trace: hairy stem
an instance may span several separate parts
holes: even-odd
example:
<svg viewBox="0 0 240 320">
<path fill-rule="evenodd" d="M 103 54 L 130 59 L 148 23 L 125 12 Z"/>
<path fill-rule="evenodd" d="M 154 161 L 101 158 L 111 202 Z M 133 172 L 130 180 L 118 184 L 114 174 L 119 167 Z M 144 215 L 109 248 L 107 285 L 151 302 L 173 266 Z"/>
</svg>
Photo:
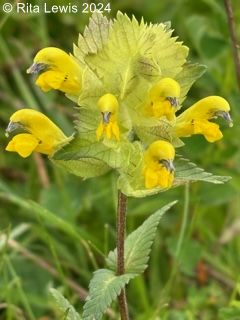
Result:
<svg viewBox="0 0 240 320">
<path fill-rule="evenodd" d="M 237 40 L 237 36 L 236 31 L 234 18 L 232 5 L 231 0 L 224 0 L 228 21 L 230 35 L 232 43 L 234 60 L 236 69 L 236 72 L 239 89 L 240 89 L 240 57 L 239 48 L 240 48 Z"/>
<path fill-rule="evenodd" d="M 126 218 L 126 210 L 127 198 L 119 189 L 118 194 L 118 198 L 117 219 L 117 275 L 121 275 L 124 274 L 124 242 L 125 238 Z M 127 302 L 125 288 L 124 288 L 118 297 L 118 301 L 119 309 L 121 317 L 121 320 L 127 320 L 129 319 Z"/>
</svg>

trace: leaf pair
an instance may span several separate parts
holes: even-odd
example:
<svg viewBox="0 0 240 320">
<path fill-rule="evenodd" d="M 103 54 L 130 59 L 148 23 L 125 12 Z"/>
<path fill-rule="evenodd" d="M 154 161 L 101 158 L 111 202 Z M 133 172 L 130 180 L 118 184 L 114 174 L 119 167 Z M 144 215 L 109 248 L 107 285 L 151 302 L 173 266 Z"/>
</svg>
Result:
<svg viewBox="0 0 240 320">
<path fill-rule="evenodd" d="M 176 201 L 165 206 L 146 219 L 144 223 L 127 237 L 125 241 L 125 275 L 116 276 L 117 262 L 117 253 L 116 249 L 110 252 L 106 260 L 107 266 L 110 269 L 101 269 L 96 271 L 90 283 L 89 289 L 89 296 L 87 301 L 84 306 L 83 313 L 83 320 L 100 320 L 103 314 L 120 293 L 121 291 L 131 279 L 144 272 L 147 267 L 147 265 L 150 255 L 151 247 L 155 237 L 158 225 L 164 213 L 170 209 L 176 202 Z"/>
<path fill-rule="evenodd" d="M 123 288 L 128 284 L 130 280 L 142 273 L 147 268 L 147 264 L 150 256 L 151 247 L 153 243 L 159 223 L 164 213 L 177 203 L 175 201 L 160 209 L 146 219 L 144 223 L 127 237 L 125 241 L 125 274 L 117 276 L 116 274 L 117 264 L 117 253 L 116 249 L 110 252 L 106 260 L 106 262 L 108 269 L 100 269 L 94 272 L 94 274 L 89 286 L 89 295 L 83 308 L 82 320 L 100 320 L 113 301 L 115 301 Z M 67 320 L 80 320 L 81 318 L 70 304 L 57 290 L 51 289 L 51 293 L 54 297 L 58 305 L 60 310 L 65 316 Z"/>
</svg>

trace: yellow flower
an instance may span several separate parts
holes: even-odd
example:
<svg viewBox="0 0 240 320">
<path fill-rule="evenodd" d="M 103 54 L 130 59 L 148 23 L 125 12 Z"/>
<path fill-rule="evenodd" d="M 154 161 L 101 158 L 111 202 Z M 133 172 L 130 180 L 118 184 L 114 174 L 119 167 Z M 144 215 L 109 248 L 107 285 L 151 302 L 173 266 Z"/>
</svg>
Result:
<svg viewBox="0 0 240 320">
<path fill-rule="evenodd" d="M 62 50 L 54 47 L 49 47 L 41 50 L 37 53 L 34 59 L 34 62 L 31 67 L 27 71 L 27 73 L 40 74 L 36 80 L 36 84 L 44 91 L 48 91 L 52 89 L 56 89 L 69 94 L 76 95 L 80 94 L 82 83 L 82 73 L 80 65 L 74 57 L 68 54 Z"/>
<path fill-rule="evenodd" d="M 8 144 L 6 148 L 7 151 L 16 152 L 21 156 L 25 158 L 27 157 L 34 151 L 49 155 L 51 156 L 55 151 L 69 140 L 59 128 L 47 117 L 43 114 L 35 110 L 29 109 L 21 109 L 13 114 L 10 119 L 9 125 L 6 130 L 7 135 L 11 132 L 17 129 L 21 129 L 27 133 L 21 133 L 16 135 L 12 139 Z"/>
<path fill-rule="evenodd" d="M 218 117 L 224 118 L 232 127 L 232 120 L 229 113 L 230 107 L 228 103 L 224 98 L 217 96 L 209 96 L 199 101 L 186 110 L 181 115 L 177 117 L 175 130 L 177 137 L 186 137 L 195 134 L 203 134 L 207 141 L 214 142 L 222 138 L 222 133 L 219 128 L 218 124 L 208 121 Z"/>
<path fill-rule="evenodd" d="M 174 169 L 173 162 L 175 155 L 175 150 L 173 146 L 169 142 L 161 140 L 159 140 L 152 143 L 146 151 L 144 157 L 144 166 L 143 173 L 145 180 L 145 186 L 147 189 L 156 188 L 154 187 L 168 188 L 172 185 L 174 177 Z"/>
<path fill-rule="evenodd" d="M 99 141 L 102 136 L 106 136 L 108 139 L 112 139 L 114 137 L 118 140 L 120 140 L 120 134 L 118 125 L 117 120 L 117 116 L 119 105 L 117 100 L 115 96 L 109 93 L 104 95 L 98 100 L 98 101 L 97 105 L 102 115 L 102 120 L 99 125 L 96 131 L 97 141 L 98 139 Z"/>
<path fill-rule="evenodd" d="M 178 99 L 180 96 L 180 87 L 178 83 L 174 80 L 170 78 L 164 78 L 159 81 L 150 89 L 148 101 L 145 107 L 146 114 L 155 117 L 160 118 L 164 116 L 170 121 L 174 119 L 175 114 L 178 103 Z"/>
</svg>

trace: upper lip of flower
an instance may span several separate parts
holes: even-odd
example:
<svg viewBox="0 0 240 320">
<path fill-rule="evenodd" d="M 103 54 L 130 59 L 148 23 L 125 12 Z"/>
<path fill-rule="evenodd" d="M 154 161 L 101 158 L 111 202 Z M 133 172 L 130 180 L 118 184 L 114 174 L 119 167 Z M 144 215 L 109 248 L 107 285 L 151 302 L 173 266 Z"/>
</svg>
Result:
<svg viewBox="0 0 240 320">
<path fill-rule="evenodd" d="M 161 159 L 163 160 L 158 161 L 171 173 L 175 171 L 175 168 L 173 164 L 173 161 L 171 160 Z"/>
<path fill-rule="evenodd" d="M 20 122 L 16 122 L 10 121 L 5 131 L 6 136 L 8 137 L 10 135 L 8 134 L 18 129 L 23 128 L 23 126 Z"/>
<path fill-rule="evenodd" d="M 102 112 L 103 119 L 103 123 L 106 124 L 108 124 L 110 120 L 111 112 Z"/>
<path fill-rule="evenodd" d="M 224 111 L 220 110 L 219 110 L 215 112 L 214 116 L 218 117 L 222 117 L 223 119 L 229 123 L 229 125 L 231 125 L 233 121 L 231 117 L 229 112 Z"/>
<path fill-rule="evenodd" d="M 178 107 L 178 103 L 179 105 L 177 97 L 173 97 L 169 96 L 165 98 L 167 99 L 165 100 L 168 100 L 170 102 L 171 106 L 176 107 Z"/>
<path fill-rule="evenodd" d="M 45 71 L 48 67 L 47 64 L 43 63 L 38 62 L 40 63 L 38 63 L 34 62 L 27 70 L 26 72 L 29 74 L 37 74 L 41 71 Z"/>
</svg>

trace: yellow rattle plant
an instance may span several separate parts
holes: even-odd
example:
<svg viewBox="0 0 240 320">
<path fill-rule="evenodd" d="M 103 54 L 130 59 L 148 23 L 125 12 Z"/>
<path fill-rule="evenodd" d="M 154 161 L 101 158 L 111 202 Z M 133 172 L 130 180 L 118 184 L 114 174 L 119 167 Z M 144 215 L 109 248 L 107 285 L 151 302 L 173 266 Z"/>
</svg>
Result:
<svg viewBox="0 0 240 320">
<path fill-rule="evenodd" d="M 90 19 L 89 25 L 74 46 L 73 54 L 69 54 L 60 49 L 53 47 L 44 48 L 37 53 L 27 72 L 36 76 L 36 84 L 42 91 L 59 90 L 75 103 L 77 120 L 72 134 L 69 138 L 48 118 L 39 112 L 29 109 L 23 109 L 13 113 L 6 131 L 12 137 L 5 150 L 15 152 L 25 158 L 36 152 L 46 154 L 53 163 L 76 175 L 86 179 L 102 175 L 111 170 L 116 171 L 118 191 L 117 248 L 109 254 L 106 260 L 106 268 L 97 270 L 94 274 L 89 287 L 89 296 L 84 306 L 82 317 L 86 320 L 100 320 L 109 306 L 117 297 L 122 320 L 128 320 L 128 314 L 125 287 L 128 282 L 146 269 L 151 246 L 161 217 L 174 203 L 164 207 L 151 216 L 124 241 L 126 202 L 127 196 L 142 197 L 162 192 L 174 187 L 196 181 L 204 181 L 214 183 L 223 183 L 230 178 L 212 175 L 179 155 L 180 149 L 185 144 L 179 139 L 198 134 L 203 135 L 207 141 L 212 143 L 224 137 L 218 125 L 213 122 L 218 116 L 224 119 L 231 125 L 230 106 L 224 98 L 217 96 L 207 96 L 186 109 L 184 101 L 192 85 L 205 72 L 205 67 L 187 60 L 189 49 L 174 37 L 168 24 L 146 24 L 142 18 L 140 23 L 135 19 L 118 12 L 115 20 L 109 20 L 99 13 L 94 13 Z M 22 130 L 16 133 L 15 129 Z"/>
</svg>

